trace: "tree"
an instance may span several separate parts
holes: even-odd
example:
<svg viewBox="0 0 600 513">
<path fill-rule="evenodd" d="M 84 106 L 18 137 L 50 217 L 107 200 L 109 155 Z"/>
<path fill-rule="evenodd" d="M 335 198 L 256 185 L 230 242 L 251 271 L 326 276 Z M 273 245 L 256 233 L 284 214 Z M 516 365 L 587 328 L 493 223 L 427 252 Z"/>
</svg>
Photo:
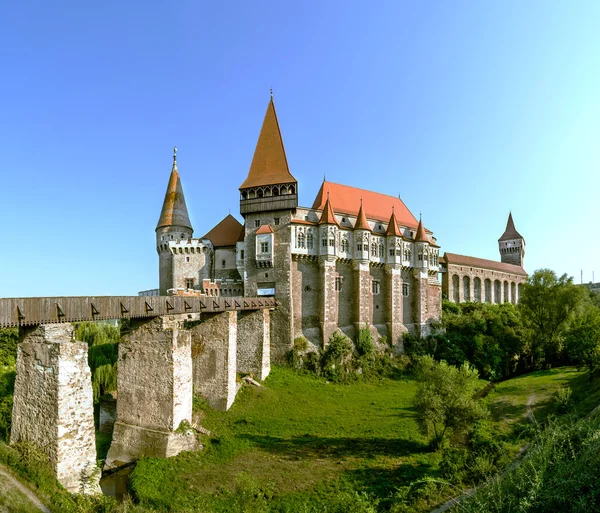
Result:
<svg viewBox="0 0 600 513">
<path fill-rule="evenodd" d="M 592 304 L 588 304 L 581 315 L 577 316 L 569 329 L 565 332 L 565 346 L 570 356 L 577 364 L 587 366 L 590 372 L 590 379 L 594 372 L 600 368 L 600 309 Z"/>
<path fill-rule="evenodd" d="M 484 404 L 476 400 L 474 396 L 480 385 L 477 372 L 469 363 L 465 363 L 459 368 L 448 365 L 445 361 L 437 362 L 430 356 L 425 356 L 417 359 L 415 366 L 415 377 L 418 382 L 418 388 L 413 403 L 417 413 L 417 421 L 422 432 L 429 436 L 433 434 L 433 442 L 436 447 L 441 446 L 448 432 L 461 432 L 472 426 L 475 421 L 487 417 L 488 411 Z"/>
<path fill-rule="evenodd" d="M 534 272 L 523 287 L 519 305 L 525 320 L 533 329 L 532 340 L 532 365 L 535 366 L 540 360 L 544 360 L 549 365 L 555 362 L 562 349 L 562 337 L 569 326 L 569 322 L 572 318 L 577 308 L 584 302 L 586 294 L 584 289 L 573 284 L 573 279 L 564 274 L 558 279 L 553 270 L 541 269 Z"/>
</svg>

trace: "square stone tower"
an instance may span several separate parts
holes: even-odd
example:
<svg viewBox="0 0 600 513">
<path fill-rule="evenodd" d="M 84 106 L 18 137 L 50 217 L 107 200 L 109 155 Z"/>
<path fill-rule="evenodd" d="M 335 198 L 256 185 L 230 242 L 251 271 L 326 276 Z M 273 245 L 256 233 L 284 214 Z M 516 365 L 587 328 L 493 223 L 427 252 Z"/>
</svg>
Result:
<svg viewBox="0 0 600 513">
<path fill-rule="evenodd" d="M 290 347 L 290 342 L 293 338 L 293 322 L 290 272 L 291 258 L 291 235 L 290 225 L 292 217 L 298 205 L 298 185 L 296 179 L 290 173 L 272 96 L 267 109 L 247 178 L 240 187 L 240 212 L 245 219 L 244 256 L 244 288 L 246 296 L 276 295 L 278 308 L 273 312 L 271 320 L 271 342 L 272 354 L 275 359 L 281 359 Z"/>
</svg>

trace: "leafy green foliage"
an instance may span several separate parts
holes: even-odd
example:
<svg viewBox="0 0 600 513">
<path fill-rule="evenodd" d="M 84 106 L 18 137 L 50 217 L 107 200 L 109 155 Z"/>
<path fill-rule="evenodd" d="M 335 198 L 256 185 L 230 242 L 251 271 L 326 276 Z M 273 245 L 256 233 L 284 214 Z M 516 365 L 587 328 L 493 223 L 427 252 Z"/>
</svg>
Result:
<svg viewBox="0 0 600 513">
<path fill-rule="evenodd" d="M 356 341 L 355 346 L 359 357 L 373 353 L 374 349 L 371 333 L 369 328 L 370 327 L 366 326 L 359 329 L 358 339 Z"/>
<path fill-rule="evenodd" d="M 550 269 L 541 269 L 534 272 L 525 284 L 520 298 L 519 307 L 527 324 L 532 328 L 531 344 L 532 367 L 539 363 L 549 365 L 557 363 L 563 347 L 563 334 L 569 329 L 569 324 L 579 308 L 589 296 L 584 289 L 573 284 L 573 279 L 565 274 L 559 277 Z"/>
<path fill-rule="evenodd" d="M 120 328 L 111 324 L 99 322 L 82 322 L 77 327 L 75 334 L 77 339 L 88 343 L 88 360 L 92 375 L 92 382 L 94 402 L 97 403 L 102 395 L 109 392 L 116 391 L 117 385 L 117 374 L 118 344 L 120 340 Z"/>
<path fill-rule="evenodd" d="M 413 402 L 416 412 L 418 424 L 422 432 L 427 435 L 433 434 L 433 444 L 438 447 L 442 445 L 448 430 L 456 434 L 465 431 L 477 420 L 488 417 L 488 411 L 484 404 L 474 398 L 476 391 L 481 387 L 476 370 L 466 362 L 459 368 L 449 365 L 445 361 L 437 362 L 430 356 L 425 356 L 417 359 L 414 368 L 414 376 L 418 383 L 418 387 Z"/>
<path fill-rule="evenodd" d="M 571 419 L 550 422 L 538 435 L 525 460 L 518 466 L 494 480 L 461 503 L 460 511 L 473 512 L 488 511 L 498 513 L 521 512 L 525 513 L 536 512 L 559 511 L 563 513 L 597 511 L 600 503 L 600 489 L 595 485 L 600 469 L 600 419 L 597 415 L 589 419 L 585 419 L 575 422 Z"/>
<path fill-rule="evenodd" d="M 13 401 L 13 397 L 15 378 L 15 370 L 6 370 L 0 369 L 0 440 L 8 440 L 11 425 Z"/>
<path fill-rule="evenodd" d="M 0 367 L 14 367 L 16 363 L 16 359 L 18 338 L 18 328 L 0 328 Z"/>
<path fill-rule="evenodd" d="M 575 318 L 572 324 L 565 334 L 565 347 L 567 352 L 572 360 L 579 365 L 586 366 L 589 370 L 591 375 L 600 369 L 600 308 L 592 304 L 587 304 L 581 315 Z"/>
<path fill-rule="evenodd" d="M 330 340 L 321 357 L 321 363 L 322 375 L 327 379 L 338 382 L 347 380 L 352 371 L 352 347 L 348 338 L 339 332 L 334 332 Z"/>
</svg>

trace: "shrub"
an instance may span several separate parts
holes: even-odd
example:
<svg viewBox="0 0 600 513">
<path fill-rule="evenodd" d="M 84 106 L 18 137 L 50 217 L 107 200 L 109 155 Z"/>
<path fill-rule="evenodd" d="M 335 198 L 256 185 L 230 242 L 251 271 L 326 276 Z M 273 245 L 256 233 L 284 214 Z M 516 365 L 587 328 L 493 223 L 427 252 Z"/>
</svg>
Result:
<svg viewBox="0 0 600 513">
<path fill-rule="evenodd" d="M 367 324 L 367 326 L 359 329 L 358 339 L 356 341 L 355 345 L 358 355 L 358 356 L 362 356 L 372 354 L 374 350 L 373 343 L 370 330 Z"/>
<path fill-rule="evenodd" d="M 323 376 L 332 381 L 346 381 L 349 377 L 351 373 L 352 349 L 350 342 L 346 336 L 339 332 L 334 332 L 330 339 L 328 346 L 325 349 L 321 357 L 321 367 Z"/>
<path fill-rule="evenodd" d="M 553 402 L 556 408 L 559 413 L 567 413 L 572 410 L 573 406 L 572 399 L 572 389 L 569 387 L 561 387 L 556 392 L 553 397 Z"/>
<path fill-rule="evenodd" d="M 0 328 L 0 367 L 12 367 L 16 364 L 16 360 L 18 337 L 18 328 Z"/>
</svg>

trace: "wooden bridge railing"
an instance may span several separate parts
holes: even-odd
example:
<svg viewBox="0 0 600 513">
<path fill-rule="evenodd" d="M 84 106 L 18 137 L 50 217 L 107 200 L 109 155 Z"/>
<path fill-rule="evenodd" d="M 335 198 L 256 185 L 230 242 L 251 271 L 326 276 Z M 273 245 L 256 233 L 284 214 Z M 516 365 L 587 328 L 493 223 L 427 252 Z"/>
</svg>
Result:
<svg viewBox="0 0 600 513">
<path fill-rule="evenodd" d="M 274 308 L 276 305 L 274 297 L 223 297 L 201 296 L 106 296 L 84 297 L 67 297 L 0 298 L 0 327 L 31 326 L 41 324 L 152 317 L 175 314 L 200 313 L 214 313 L 233 310 L 256 310 L 264 308 Z"/>
</svg>

